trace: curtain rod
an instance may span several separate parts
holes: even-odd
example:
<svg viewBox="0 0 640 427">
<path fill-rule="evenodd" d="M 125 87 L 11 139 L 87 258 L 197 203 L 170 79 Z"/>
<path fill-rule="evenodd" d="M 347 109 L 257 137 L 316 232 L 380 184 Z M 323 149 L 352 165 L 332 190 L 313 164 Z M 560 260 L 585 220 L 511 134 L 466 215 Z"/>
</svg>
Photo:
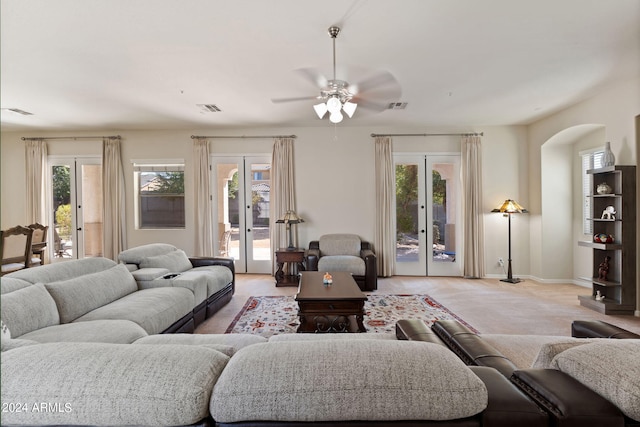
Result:
<svg viewBox="0 0 640 427">
<path fill-rule="evenodd" d="M 35 140 L 44 140 L 65 139 L 69 140 L 90 139 L 121 139 L 121 135 L 116 135 L 114 136 L 85 136 L 51 137 L 22 137 L 21 139 L 22 141 Z"/>
<path fill-rule="evenodd" d="M 483 132 L 478 133 L 433 133 L 411 134 L 378 134 L 372 133 L 370 137 L 380 137 L 401 136 L 425 136 L 423 137 L 432 136 L 483 136 Z"/>
<path fill-rule="evenodd" d="M 294 139 L 298 137 L 295 135 L 277 135 L 255 136 L 248 136 L 244 135 L 238 136 L 200 136 L 192 135 L 190 139 L 196 139 L 200 138 L 205 139 L 251 139 L 274 138 L 290 138 Z"/>
</svg>

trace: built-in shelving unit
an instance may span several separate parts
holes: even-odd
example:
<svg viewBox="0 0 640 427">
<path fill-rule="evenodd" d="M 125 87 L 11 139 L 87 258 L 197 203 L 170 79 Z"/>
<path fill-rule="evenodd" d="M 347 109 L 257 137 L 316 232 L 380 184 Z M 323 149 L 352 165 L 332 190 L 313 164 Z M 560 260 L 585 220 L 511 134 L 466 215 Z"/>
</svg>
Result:
<svg viewBox="0 0 640 427">
<path fill-rule="evenodd" d="M 634 314 L 636 307 L 636 203 L 635 197 L 636 187 L 636 178 L 635 166 L 611 166 L 603 168 L 590 170 L 586 172 L 593 175 L 593 185 L 590 197 L 591 197 L 594 216 L 588 220 L 593 222 L 593 235 L 601 234 L 614 236 L 614 241 L 610 243 L 583 241 L 578 242 L 579 246 L 593 248 L 592 277 L 584 279 L 592 283 L 592 295 L 579 296 L 580 304 L 605 314 Z M 610 257 L 607 280 L 599 279 L 599 266 L 607 256 Z M 615 219 L 602 219 L 601 214 L 609 206 L 613 206 L 616 212 Z M 609 194 L 598 194 L 597 187 L 604 182 L 612 189 Z M 604 298 L 598 300 L 595 296 L 599 294 Z"/>
</svg>

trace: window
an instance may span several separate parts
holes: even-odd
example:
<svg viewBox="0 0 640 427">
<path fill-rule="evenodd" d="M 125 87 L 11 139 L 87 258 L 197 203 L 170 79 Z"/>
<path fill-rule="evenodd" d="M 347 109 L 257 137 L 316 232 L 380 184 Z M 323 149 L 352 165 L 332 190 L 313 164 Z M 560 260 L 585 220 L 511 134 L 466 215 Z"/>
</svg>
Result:
<svg viewBox="0 0 640 427">
<path fill-rule="evenodd" d="M 590 235 L 593 233 L 593 223 L 588 219 L 593 218 L 591 195 L 593 187 L 593 175 L 587 173 L 588 170 L 593 169 L 597 169 L 602 167 L 602 159 L 604 151 L 600 149 L 594 151 L 582 152 L 580 154 L 582 161 L 582 182 L 583 204 L 583 233 Z"/>
<path fill-rule="evenodd" d="M 137 218 L 137 228 L 144 229 L 168 229 L 185 227 L 184 167 L 184 162 L 163 162 L 135 161 L 134 166 L 134 180 L 136 188 Z"/>
</svg>

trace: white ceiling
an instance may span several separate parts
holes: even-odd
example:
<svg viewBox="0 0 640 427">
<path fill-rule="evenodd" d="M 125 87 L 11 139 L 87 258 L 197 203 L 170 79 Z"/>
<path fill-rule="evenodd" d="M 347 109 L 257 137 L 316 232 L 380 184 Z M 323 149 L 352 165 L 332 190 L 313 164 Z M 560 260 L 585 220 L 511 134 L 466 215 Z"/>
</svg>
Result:
<svg viewBox="0 0 640 427">
<path fill-rule="evenodd" d="M 362 109 L 338 126 L 453 126 L 526 124 L 587 98 L 613 82 L 640 76 L 640 0 L 354 0 L 132 0 L 1 0 L 1 124 L 3 130 L 206 129 L 221 127 L 263 127 L 316 126 L 322 124 L 312 109 L 313 100 L 284 104 L 272 104 L 271 98 L 317 95 L 320 91 L 294 71 L 302 67 L 316 67 L 330 78 L 332 70 L 332 46 L 326 28 L 337 23 L 342 29 L 336 43 L 339 78 L 354 83 L 368 72 L 387 70 L 395 76 L 403 90 L 399 101 L 408 103 L 406 110 L 390 110 L 374 114 Z M 223 111 L 204 114 L 196 104 L 216 104 Z M 34 114 L 26 117 L 3 109 L 17 108 Z"/>
</svg>

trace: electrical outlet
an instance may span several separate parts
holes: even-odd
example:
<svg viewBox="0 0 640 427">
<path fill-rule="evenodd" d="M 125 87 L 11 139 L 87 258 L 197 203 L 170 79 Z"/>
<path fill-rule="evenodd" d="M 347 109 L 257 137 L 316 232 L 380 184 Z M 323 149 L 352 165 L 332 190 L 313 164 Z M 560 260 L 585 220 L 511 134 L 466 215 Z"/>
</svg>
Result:
<svg viewBox="0 0 640 427">
<path fill-rule="evenodd" d="M 504 261 L 502 257 L 501 257 L 499 258 L 498 259 L 498 263 L 500 266 L 504 266 Z"/>
</svg>

